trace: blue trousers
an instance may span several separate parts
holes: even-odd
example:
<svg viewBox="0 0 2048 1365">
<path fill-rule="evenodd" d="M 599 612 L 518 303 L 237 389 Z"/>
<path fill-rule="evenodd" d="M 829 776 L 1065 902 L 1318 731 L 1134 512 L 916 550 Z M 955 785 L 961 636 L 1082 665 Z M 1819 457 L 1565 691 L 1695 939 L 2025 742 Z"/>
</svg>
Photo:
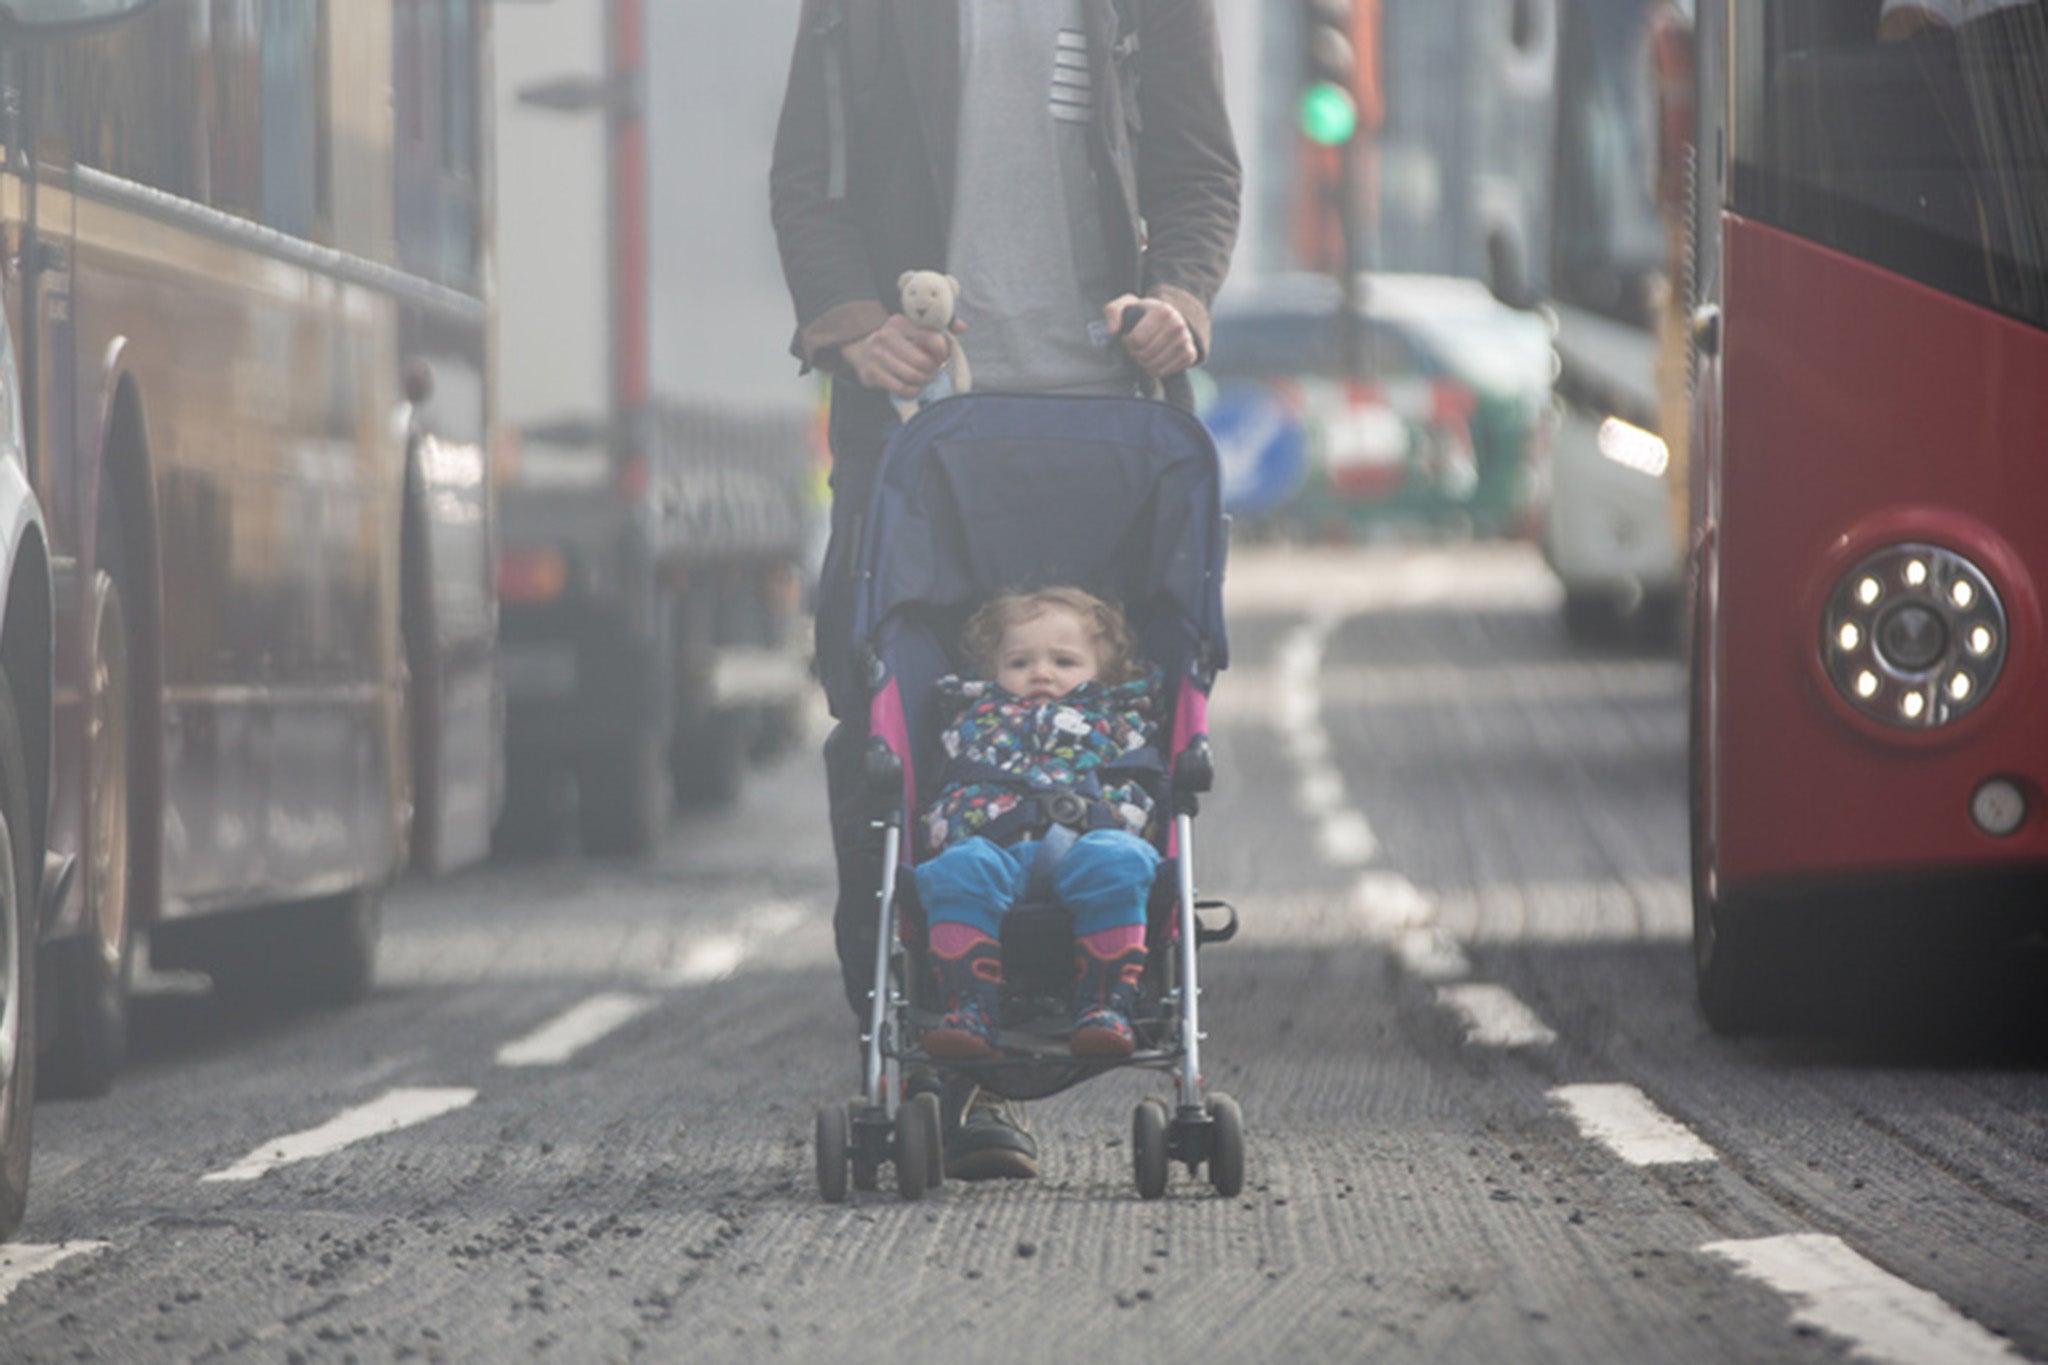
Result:
<svg viewBox="0 0 2048 1365">
<path fill-rule="evenodd" d="M 1151 844 L 1123 830 L 1094 830 L 1081 835 L 1058 863 L 1053 879 L 1054 894 L 1074 915 L 1074 932 L 1078 938 L 1108 929 L 1144 924 L 1146 907 L 1160 855 Z M 918 891 L 929 925 L 950 922 L 971 926 L 993 938 L 1000 937 L 1000 917 L 1019 899 L 1038 848 L 1038 841 L 1024 841 L 1005 847 L 980 837 L 969 837 L 915 868 Z"/>
</svg>

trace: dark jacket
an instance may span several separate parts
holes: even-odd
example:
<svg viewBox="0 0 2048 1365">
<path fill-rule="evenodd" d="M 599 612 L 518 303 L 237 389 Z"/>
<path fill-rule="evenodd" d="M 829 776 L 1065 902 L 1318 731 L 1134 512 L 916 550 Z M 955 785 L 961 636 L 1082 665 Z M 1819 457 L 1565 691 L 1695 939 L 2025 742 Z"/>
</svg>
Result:
<svg viewBox="0 0 2048 1365">
<path fill-rule="evenodd" d="M 808 365 L 833 366 L 838 348 L 875 330 L 895 307 L 897 276 L 909 269 L 943 268 L 949 233 L 958 99 L 959 14 L 951 0 L 805 0 L 773 161 L 772 215 L 799 325 L 791 350 Z M 1225 274 L 1238 227 L 1241 174 L 1224 103 L 1214 0 L 1088 0 L 1087 16 L 1097 109 L 1095 155 L 1110 248 L 1131 293 L 1171 301 L 1188 320 L 1200 352 L 1207 355 L 1210 306 Z"/>
</svg>

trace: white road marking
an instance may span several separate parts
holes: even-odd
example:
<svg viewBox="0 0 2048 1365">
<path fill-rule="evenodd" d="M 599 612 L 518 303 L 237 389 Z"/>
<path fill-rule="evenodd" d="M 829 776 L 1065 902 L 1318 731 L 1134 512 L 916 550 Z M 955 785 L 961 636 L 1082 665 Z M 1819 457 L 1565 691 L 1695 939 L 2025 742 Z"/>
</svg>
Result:
<svg viewBox="0 0 2048 1365">
<path fill-rule="evenodd" d="M 1440 928 L 1432 925 L 1401 930 L 1396 941 L 1397 952 L 1405 970 L 1417 979 L 1430 982 L 1446 982 L 1459 980 L 1471 974 L 1470 963 L 1455 940 Z"/>
<path fill-rule="evenodd" d="M 1326 733 L 1318 725 L 1282 731 L 1282 740 L 1291 759 L 1305 769 L 1314 764 L 1326 763 L 1330 760 L 1331 746 Z"/>
<path fill-rule="evenodd" d="M 746 944 L 736 935 L 717 935 L 689 945 L 665 979 L 671 985 L 696 985 L 727 979 L 736 974 L 745 957 Z"/>
<path fill-rule="evenodd" d="M 752 948 L 783 935 L 810 918 L 810 912 L 796 902 L 780 900 L 761 903 L 742 913 L 731 931 L 710 935 L 684 944 L 656 977 L 657 984 L 668 986 L 694 986 L 727 979 L 738 973 Z"/>
<path fill-rule="evenodd" d="M 1363 874 L 1354 885 L 1350 904 L 1374 937 L 1389 940 L 1402 930 L 1430 926 L 1434 921 L 1434 905 L 1407 877 L 1392 872 L 1376 871 Z"/>
<path fill-rule="evenodd" d="M 1484 982 L 1438 987 L 1436 999 L 1462 1017 L 1466 1025 L 1467 1041 L 1477 1045 L 1509 1048 L 1546 1045 L 1556 1041 L 1556 1035 L 1525 1005 L 1503 987 Z"/>
<path fill-rule="evenodd" d="M 1733 1264 L 1738 1272 L 1787 1296 L 1793 1303 L 1793 1321 L 1846 1341 L 1859 1358 L 1908 1365 L 1934 1361 L 1957 1365 L 2023 1360 L 2009 1343 L 1960 1314 L 1935 1295 L 1903 1281 L 1864 1259 L 1836 1237 L 1819 1234 L 1797 1234 L 1750 1240 L 1721 1241 L 1703 1246 L 1702 1252 Z"/>
<path fill-rule="evenodd" d="M 1377 855 L 1379 848 L 1376 835 L 1363 815 L 1353 810 L 1338 810 L 1321 819 L 1317 829 L 1318 852 L 1326 863 L 1336 867 L 1357 867 L 1370 863 Z"/>
<path fill-rule="evenodd" d="M 71 1258 L 104 1250 L 109 1244 L 101 1241 L 74 1241 L 57 1245 L 19 1244 L 0 1245 L 0 1304 L 4 1304 L 21 1284 Z"/>
<path fill-rule="evenodd" d="M 334 1152 L 359 1141 L 418 1124 L 473 1103 L 478 1091 L 468 1088 L 399 1088 L 371 1102 L 342 1112 L 318 1127 L 265 1142 L 233 1165 L 200 1177 L 205 1182 L 236 1182 L 253 1180 L 278 1167 Z"/>
<path fill-rule="evenodd" d="M 1297 804 L 1304 813 L 1313 817 L 1326 817 L 1337 812 L 1347 802 L 1343 778 L 1334 766 L 1325 762 L 1305 766 L 1299 777 L 1297 787 Z"/>
<path fill-rule="evenodd" d="M 653 1007 L 657 1000 L 649 996 L 610 992 L 591 997 L 523 1037 L 501 1047 L 495 1057 L 499 1066 L 542 1066 L 562 1064 L 584 1048 L 607 1035 Z"/>
<path fill-rule="evenodd" d="M 1718 1153 L 1684 1125 L 1665 1114 L 1640 1090 L 1628 1084 L 1574 1084 L 1551 1089 L 1550 1098 L 1566 1107 L 1584 1135 L 1602 1144 L 1631 1164 L 1641 1166 L 1708 1163 L 1718 1161 Z"/>
</svg>

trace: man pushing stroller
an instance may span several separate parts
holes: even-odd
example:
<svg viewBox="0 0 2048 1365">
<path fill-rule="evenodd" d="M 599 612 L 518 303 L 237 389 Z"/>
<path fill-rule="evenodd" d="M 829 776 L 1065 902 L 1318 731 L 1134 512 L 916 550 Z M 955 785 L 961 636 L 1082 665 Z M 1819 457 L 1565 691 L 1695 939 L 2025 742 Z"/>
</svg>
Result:
<svg viewBox="0 0 2048 1365">
<path fill-rule="evenodd" d="M 837 725 L 825 749 L 839 887 L 834 929 L 850 1004 L 859 1016 L 867 1010 L 881 863 L 864 805 L 867 713 L 851 660 L 850 618 L 858 524 L 884 443 L 898 421 L 889 399 L 918 395 L 948 357 L 947 339 L 894 313 L 895 282 L 907 271 L 941 267 L 960 281 L 959 317 L 972 347 L 976 388 L 981 393 L 1129 394 L 1139 387 L 1188 403 L 1184 371 L 1206 351 L 1209 306 L 1225 274 L 1239 219 L 1240 171 L 1225 109 L 1213 0 L 916 0 L 805 0 L 776 146 L 771 207 L 797 317 L 796 356 L 834 374 L 830 428 L 833 463 L 832 535 L 818 594 L 818 663 Z M 1036 1175 L 1036 1145 L 1013 1107 L 971 1086 L 954 1086 L 944 1138 L 947 1169 L 962 1175 Z M 1144 312 L 1128 330 L 1119 321 L 1137 303 Z"/>
</svg>

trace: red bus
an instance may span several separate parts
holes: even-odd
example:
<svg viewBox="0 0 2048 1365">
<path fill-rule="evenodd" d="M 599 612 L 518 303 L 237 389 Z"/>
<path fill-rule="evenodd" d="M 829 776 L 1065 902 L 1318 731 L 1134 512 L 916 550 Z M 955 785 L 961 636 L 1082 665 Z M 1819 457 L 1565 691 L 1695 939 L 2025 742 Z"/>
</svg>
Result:
<svg viewBox="0 0 2048 1365">
<path fill-rule="evenodd" d="M 371 985 L 382 889 L 407 865 L 446 868 L 483 854 L 500 784 L 488 447 L 486 0 L 156 0 L 128 19 L 8 48 L 1 74 L 0 229 L 28 468 L 47 521 L 56 611 L 48 880 L 38 954 L 41 1090 L 77 1094 L 104 1091 L 120 1063 L 132 960 L 146 936 L 156 965 L 204 969 L 219 987 L 303 1001 L 350 1001 Z M 121 9 L 107 0 L 35 0 L 35 11 Z"/>
<path fill-rule="evenodd" d="M 1727 1032 L 1793 1024 L 1843 974 L 1932 967 L 1929 944 L 1996 943 L 2048 927 L 2048 270 L 2048 6 L 2037 0 L 1730 0 L 1700 7 L 1696 485 L 1691 507 L 1692 833 L 1697 985 L 1709 1022 Z"/>
</svg>

